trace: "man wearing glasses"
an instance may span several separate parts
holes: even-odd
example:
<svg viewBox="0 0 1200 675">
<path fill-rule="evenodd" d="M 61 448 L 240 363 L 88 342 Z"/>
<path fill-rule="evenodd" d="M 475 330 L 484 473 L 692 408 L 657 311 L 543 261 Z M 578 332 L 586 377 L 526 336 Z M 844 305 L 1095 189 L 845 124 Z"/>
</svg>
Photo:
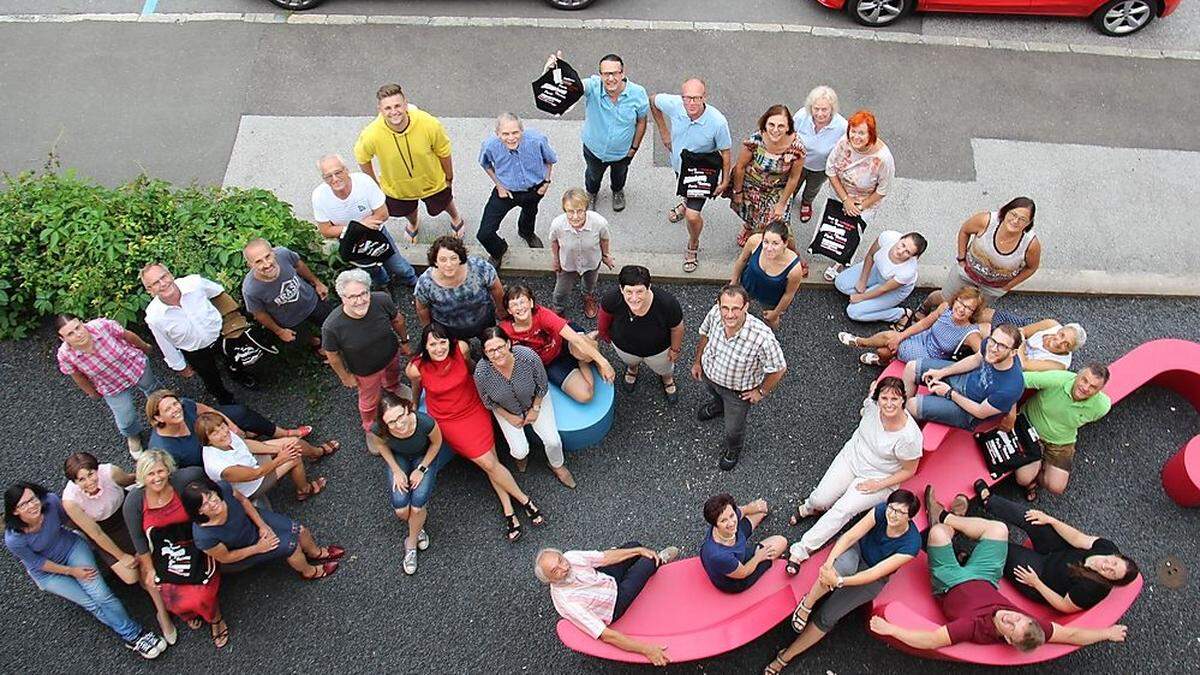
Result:
<svg viewBox="0 0 1200 675">
<path fill-rule="evenodd" d="M 650 102 L 645 88 L 626 79 L 622 57 L 610 53 L 601 58 L 598 68 L 599 73 L 584 80 L 585 117 L 582 131 L 583 155 L 586 163 L 585 187 L 594 208 L 605 171 L 609 169 L 613 211 L 622 211 L 626 205 L 624 191 L 630 162 L 638 150 L 646 130 Z M 556 57 L 552 56 L 548 66 L 553 67 Z"/>
<path fill-rule="evenodd" d="M 1017 352 L 1022 342 L 1021 330 L 1010 324 L 1001 324 L 994 329 L 991 336 L 981 344 L 981 352 L 957 362 L 934 359 L 917 359 L 907 363 L 903 377 L 909 400 L 907 406 L 910 413 L 918 420 L 931 420 L 970 431 L 981 422 L 1008 413 L 1019 400 L 1024 390 L 1023 375 Z M 919 381 L 929 388 L 930 394 L 915 396 Z"/>
</svg>

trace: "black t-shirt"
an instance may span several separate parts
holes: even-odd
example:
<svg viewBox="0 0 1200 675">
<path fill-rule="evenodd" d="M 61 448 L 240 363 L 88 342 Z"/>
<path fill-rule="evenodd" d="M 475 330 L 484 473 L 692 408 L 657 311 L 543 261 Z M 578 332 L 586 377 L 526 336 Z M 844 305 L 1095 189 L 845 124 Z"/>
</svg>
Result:
<svg viewBox="0 0 1200 675">
<path fill-rule="evenodd" d="M 399 342 L 391 323 L 398 312 L 390 295 L 384 292 L 372 292 L 369 309 L 362 319 L 351 319 L 342 308 L 331 312 L 322 327 L 322 347 L 325 351 L 337 352 L 348 371 L 354 375 L 367 376 L 382 370 L 395 356 L 399 349 Z"/>
<path fill-rule="evenodd" d="M 682 322 L 682 309 L 675 297 L 666 290 L 657 287 L 653 288 L 653 300 L 645 316 L 636 316 L 630 310 L 619 289 L 614 289 L 605 294 L 601 303 L 603 310 L 613 317 L 609 332 L 613 345 L 626 353 L 640 357 L 654 356 L 669 348 L 671 343 L 670 330 Z"/>
<path fill-rule="evenodd" d="M 371 432 L 383 440 L 391 451 L 395 454 L 413 457 L 422 457 L 428 451 L 430 444 L 430 437 L 435 425 L 435 421 L 425 413 L 417 412 L 415 429 L 412 435 L 406 438 L 398 438 L 394 436 L 386 429 L 381 429 L 378 422 L 372 425 Z"/>
<path fill-rule="evenodd" d="M 1073 604 L 1083 609 L 1091 608 L 1105 598 L 1110 591 L 1110 587 L 1071 573 L 1071 565 L 1082 565 L 1085 559 L 1092 555 L 1111 555 L 1121 553 L 1116 545 L 1109 540 L 1098 537 L 1090 549 L 1085 550 L 1072 547 L 1046 555 L 1042 579 L 1055 592 L 1070 599 Z"/>
</svg>

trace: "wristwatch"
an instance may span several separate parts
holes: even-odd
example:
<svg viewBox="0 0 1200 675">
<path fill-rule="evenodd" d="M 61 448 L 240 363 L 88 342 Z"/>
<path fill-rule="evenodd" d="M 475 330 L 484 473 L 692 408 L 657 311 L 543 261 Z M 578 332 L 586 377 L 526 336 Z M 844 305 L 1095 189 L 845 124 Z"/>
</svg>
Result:
<svg viewBox="0 0 1200 675">
<path fill-rule="evenodd" d="M 427 472 L 428 468 L 428 467 L 422 464 L 419 464 L 416 470 L 419 471 L 423 473 Z"/>
</svg>

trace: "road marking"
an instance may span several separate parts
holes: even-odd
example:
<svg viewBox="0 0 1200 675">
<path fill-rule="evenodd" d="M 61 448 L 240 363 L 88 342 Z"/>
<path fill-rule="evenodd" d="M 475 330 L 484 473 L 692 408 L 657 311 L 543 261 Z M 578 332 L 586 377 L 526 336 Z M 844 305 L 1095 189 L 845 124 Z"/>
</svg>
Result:
<svg viewBox="0 0 1200 675">
<path fill-rule="evenodd" d="M 142 13 L 18 14 L 0 15 L 0 23 L 144 22 L 175 23 L 230 21 L 253 23 L 281 23 L 305 25 L 412 25 L 442 27 L 474 27 L 497 28 L 512 27 L 668 31 L 785 32 L 855 40 L 1030 52 L 1073 53 L 1114 57 L 1166 60 L 1200 60 L 1200 50 L 1150 49 L 1116 46 L 1005 40 L 918 34 L 902 32 L 836 28 L 795 24 L 671 21 L 648 20 L 496 17 L 369 15 L 297 13 L 288 14 L 215 12 L 201 13 L 155 13 L 157 0 L 145 0 Z"/>
</svg>

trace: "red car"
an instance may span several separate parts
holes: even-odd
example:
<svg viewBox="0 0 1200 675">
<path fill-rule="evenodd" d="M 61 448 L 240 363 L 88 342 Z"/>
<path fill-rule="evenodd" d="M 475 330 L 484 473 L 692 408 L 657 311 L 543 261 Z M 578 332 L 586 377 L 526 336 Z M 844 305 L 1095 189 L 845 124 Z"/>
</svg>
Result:
<svg viewBox="0 0 1200 675">
<path fill-rule="evenodd" d="M 1148 25 L 1155 17 L 1165 17 L 1172 13 L 1181 0 L 817 0 L 820 4 L 833 9 L 844 9 L 859 24 L 874 27 L 889 26 L 910 11 L 1013 14 L 1077 17 L 1091 17 L 1092 22 L 1101 33 L 1112 36 L 1123 37 L 1134 33 Z"/>
</svg>

